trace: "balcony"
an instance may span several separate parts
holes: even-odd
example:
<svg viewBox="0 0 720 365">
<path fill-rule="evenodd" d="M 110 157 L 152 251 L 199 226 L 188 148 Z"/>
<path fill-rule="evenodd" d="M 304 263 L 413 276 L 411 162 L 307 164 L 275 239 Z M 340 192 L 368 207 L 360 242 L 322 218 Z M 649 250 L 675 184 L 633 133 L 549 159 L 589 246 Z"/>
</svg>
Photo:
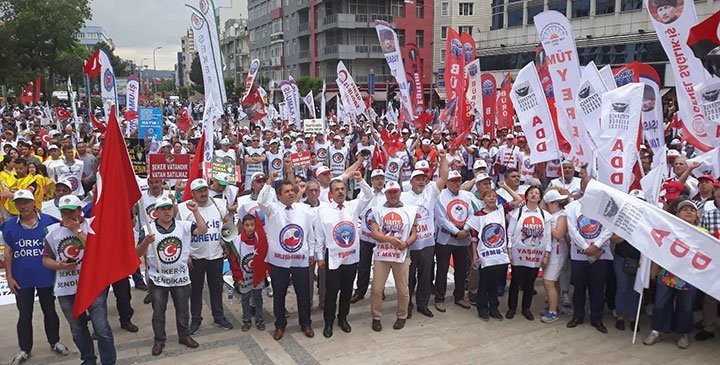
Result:
<svg viewBox="0 0 720 365">
<path fill-rule="evenodd" d="M 392 75 L 388 74 L 375 74 L 375 81 L 376 89 L 378 84 L 384 84 L 388 82 L 394 83 L 395 79 Z M 368 80 L 368 74 L 354 74 L 351 70 L 351 74 L 356 84 L 364 90 L 366 86 L 361 87 L 360 84 L 367 84 Z M 323 78 L 327 84 L 336 84 L 337 75 L 330 75 Z"/>
<path fill-rule="evenodd" d="M 271 34 L 270 39 L 270 44 L 281 43 L 284 41 L 284 33 L 280 32 L 276 33 Z"/>
<path fill-rule="evenodd" d="M 356 44 L 357 45 L 339 44 L 337 45 L 331 45 L 323 47 L 320 54 L 320 60 L 330 59 L 334 58 L 347 59 L 376 58 L 384 58 L 384 55 L 380 46 L 376 45 Z"/>
<path fill-rule="evenodd" d="M 393 16 L 385 14 L 358 14 L 336 13 L 322 18 L 320 22 L 319 31 L 335 28 L 345 28 L 349 29 L 362 28 L 375 28 L 374 20 L 383 20 L 388 22 L 392 22 Z"/>
<path fill-rule="evenodd" d="M 305 23 L 300 23 L 298 26 L 298 32 L 304 32 L 309 31 L 309 22 L 303 22 Z"/>
<path fill-rule="evenodd" d="M 303 50 L 298 53 L 298 58 L 299 62 L 309 62 L 310 57 L 310 53 L 309 50 Z"/>
</svg>

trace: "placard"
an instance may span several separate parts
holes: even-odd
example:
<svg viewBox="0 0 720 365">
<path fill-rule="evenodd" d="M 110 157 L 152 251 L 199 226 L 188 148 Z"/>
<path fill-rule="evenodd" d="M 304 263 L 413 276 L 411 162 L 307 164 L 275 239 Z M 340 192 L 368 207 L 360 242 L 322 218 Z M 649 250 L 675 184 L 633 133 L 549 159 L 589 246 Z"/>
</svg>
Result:
<svg viewBox="0 0 720 365">
<path fill-rule="evenodd" d="M 324 133 L 323 128 L 323 123 L 322 119 L 304 119 L 303 122 L 303 127 L 304 133 L 310 133 L 315 134 L 320 133 Z"/>
<path fill-rule="evenodd" d="M 297 153 L 292 153 L 290 157 L 291 159 L 292 164 L 296 167 L 300 167 L 304 168 L 308 167 L 311 163 L 311 159 L 310 152 L 308 151 L 303 151 L 305 152 Z"/>
<path fill-rule="evenodd" d="M 144 140 L 136 138 L 125 138 L 126 145 L 134 173 L 138 175 L 146 176 L 148 171 L 147 166 L 147 148 Z"/>
<path fill-rule="evenodd" d="M 192 156 L 188 154 L 150 154 L 148 162 L 148 178 L 159 179 L 185 179 L 189 178 L 190 163 Z"/>
<path fill-rule="evenodd" d="M 154 139 L 158 141 L 162 139 L 163 113 L 161 108 L 139 108 L 138 115 L 139 130 L 138 131 L 138 138 L 150 140 Z"/>
<path fill-rule="evenodd" d="M 211 178 L 215 180 L 221 180 L 227 182 L 231 184 L 236 184 L 237 180 L 235 160 L 229 156 L 219 157 L 221 156 L 214 156 L 212 163 L 211 170 Z"/>
</svg>

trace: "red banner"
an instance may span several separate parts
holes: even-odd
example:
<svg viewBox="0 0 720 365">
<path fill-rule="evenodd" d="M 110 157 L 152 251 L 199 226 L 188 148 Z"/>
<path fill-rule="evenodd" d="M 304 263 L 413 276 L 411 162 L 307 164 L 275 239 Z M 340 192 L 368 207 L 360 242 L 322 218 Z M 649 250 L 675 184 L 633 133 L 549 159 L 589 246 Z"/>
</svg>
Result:
<svg viewBox="0 0 720 365">
<path fill-rule="evenodd" d="M 560 151 L 564 153 L 569 153 L 570 149 L 570 145 L 566 139 L 564 138 L 558 125 L 557 111 L 555 105 L 555 99 L 554 97 L 552 80 L 548 70 L 548 60 L 545 55 L 544 50 L 541 44 L 538 44 L 535 49 L 536 55 L 535 60 L 535 64 L 551 115 L 554 129 L 556 134 Z"/>
<path fill-rule="evenodd" d="M 446 85 L 447 95 L 446 103 L 454 99 L 456 100 L 457 106 L 454 115 L 448 120 L 443 121 L 450 127 L 457 131 L 464 131 L 466 123 L 465 120 L 466 100 L 465 95 L 464 68 L 465 62 L 463 52 L 463 45 L 459 35 L 451 26 L 447 32 L 446 52 L 444 80 Z"/>
<path fill-rule="evenodd" d="M 148 177 L 155 179 L 188 179 L 192 155 L 186 154 L 150 154 L 148 164 Z"/>
<path fill-rule="evenodd" d="M 497 90 L 495 78 L 491 73 L 483 73 L 481 76 L 482 87 L 483 123 L 483 134 L 489 135 L 493 139 L 495 135 L 496 115 L 496 104 Z"/>
<path fill-rule="evenodd" d="M 474 72 L 471 78 L 470 72 L 466 68 L 476 57 L 476 53 L 475 42 L 471 35 L 463 32 L 460 37 L 463 47 L 463 51 L 464 63 L 463 67 L 464 77 L 464 90 L 462 95 L 465 95 L 467 105 L 464 107 L 465 115 L 463 122 L 464 124 L 464 128 L 457 131 L 459 134 L 468 130 L 473 126 L 475 117 L 473 107 L 474 103 L 470 103 L 467 99 L 468 88 L 471 88 L 471 83 L 475 82 L 475 83 L 479 82 L 478 72 L 479 74 L 479 63 L 470 66 Z M 479 89 L 479 85 L 473 84 L 474 85 L 473 89 Z"/>
<path fill-rule="evenodd" d="M 420 60 L 420 53 L 416 45 L 412 43 L 406 43 L 407 58 L 405 60 L 406 65 L 405 66 L 409 72 L 412 88 L 411 98 L 414 116 L 418 116 L 425 111 L 424 91 L 423 84 L 423 75 Z"/>
<path fill-rule="evenodd" d="M 511 129 L 514 123 L 513 119 L 514 109 L 510 98 L 510 94 L 512 86 L 512 79 L 510 73 L 508 72 L 501 85 L 497 100 L 497 111 L 498 129 Z"/>
<path fill-rule="evenodd" d="M 308 167 L 311 163 L 311 159 L 310 152 L 308 151 L 303 151 L 305 152 L 297 153 L 292 153 L 290 157 L 291 159 L 292 164 L 296 167 L 300 167 L 304 168 Z"/>
</svg>

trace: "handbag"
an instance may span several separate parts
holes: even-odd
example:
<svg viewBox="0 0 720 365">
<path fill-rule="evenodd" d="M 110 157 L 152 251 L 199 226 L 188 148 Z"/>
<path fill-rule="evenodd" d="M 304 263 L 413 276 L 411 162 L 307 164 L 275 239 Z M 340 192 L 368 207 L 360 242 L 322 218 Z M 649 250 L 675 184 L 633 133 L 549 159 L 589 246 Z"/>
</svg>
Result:
<svg viewBox="0 0 720 365">
<path fill-rule="evenodd" d="M 622 270 L 624 273 L 632 276 L 636 275 L 638 268 L 639 264 L 639 260 L 637 259 L 632 258 L 628 257 L 624 257 L 626 258 L 623 258 L 623 265 Z"/>
</svg>

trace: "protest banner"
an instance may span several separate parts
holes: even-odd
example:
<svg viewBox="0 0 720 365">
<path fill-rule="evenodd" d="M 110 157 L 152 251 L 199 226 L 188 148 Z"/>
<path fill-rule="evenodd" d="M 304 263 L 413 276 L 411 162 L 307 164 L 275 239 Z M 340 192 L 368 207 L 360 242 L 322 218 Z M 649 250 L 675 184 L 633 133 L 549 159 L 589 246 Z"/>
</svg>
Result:
<svg viewBox="0 0 720 365">
<path fill-rule="evenodd" d="M 191 159 L 192 156 L 188 154 L 150 154 L 148 157 L 148 178 L 159 179 L 188 179 Z"/>
<path fill-rule="evenodd" d="M 307 168 L 311 163 L 310 151 L 304 151 L 304 152 L 296 153 L 292 153 L 290 157 L 291 159 L 292 164 L 296 167 Z"/>
<path fill-rule="evenodd" d="M 143 139 L 135 138 L 125 138 L 126 144 L 132 165 L 134 173 L 138 175 L 146 176 L 148 171 L 147 164 L 147 151 L 148 149 L 146 143 Z"/>
<path fill-rule="evenodd" d="M 158 108 L 139 108 L 138 115 L 138 138 L 148 140 L 154 139 L 158 141 L 162 139 L 162 134 L 163 116 L 162 109 Z"/>
<path fill-rule="evenodd" d="M 212 161 L 210 175 L 212 179 L 217 180 L 221 180 L 231 184 L 237 183 L 237 177 L 235 161 L 232 157 L 228 156 L 223 157 L 215 155 Z"/>
<path fill-rule="evenodd" d="M 303 122 L 303 129 L 304 133 L 313 133 L 311 134 L 323 133 L 323 120 L 321 119 L 304 119 Z"/>
</svg>

